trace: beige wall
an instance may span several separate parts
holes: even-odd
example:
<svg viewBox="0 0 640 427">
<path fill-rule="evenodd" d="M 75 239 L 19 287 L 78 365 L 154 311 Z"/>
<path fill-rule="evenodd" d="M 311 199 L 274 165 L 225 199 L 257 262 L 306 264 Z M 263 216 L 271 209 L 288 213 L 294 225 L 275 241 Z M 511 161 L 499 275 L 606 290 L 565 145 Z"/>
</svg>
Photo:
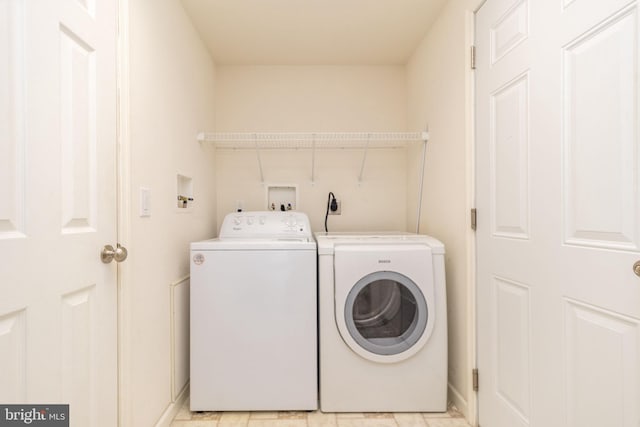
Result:
<svg viewBox="0 0 640 427">
<path fill-rule="evenodd" d="M 449 323 L 449 396 L 465 414 L 475 410 L 470 384 L 470 310 L 471 300 L 469 296 L 473 242 L 468 223 L 472 186 L 470 150 L 470 73 L 467 62 L 471 33 L 470 14 L 479 0 L 452 0 L 447 5 L 406 66 L 394 67 L 218 67 L 216 102 L 217 108 L 216 131 L 374 131 L 397 130 L 420 131 L 428 124 L 431 137 L 428 147 L 420 232 L 430 234 L 442 240 L 447 248 L 448 319 Z M 355 151 L 319 151 L 316 156 L 316 181 L 311 185 L 311 154 L 307 151 L 273 151 L 260 153 L 266 183 L 299 185 L 299 209 L 309 213 L 314 230 L 322 230 L 328 190 L 333 191 L 343 202 L 343 216 L 329 218 L 329 231 L 415 230 L 422 144 L 414 143 L 406 150 L 384 150 L 369 152 L 362 185 L 357 182 L 363 153 Z M 235 209 L 240 201 L 245 210 L 265 209 L 265 187 L 260 181 L 256 153 L 252 151 L 218 151 L 216 160 L 218 204 L 218 218 Z"/>
<path fill-rule="evenodd" d="M 215 67 L 179 3 L 172 1 L 136 0 L 130 2 L 129 13 L 130 108 L 129 173 L 128 179 L 130 211 L 123 225 L 130 257 L 122 266 L 122 317 L 127 321 L 120 337 L 124 346 L 121 363 L 125 382 L 121 398 L 124 426 L 154 426 L 172 407 L 170 285 L 189 275 L 189 243 L 215 234 L 216 221 L 215 180 L 213 150 L 201 147 L 195 140 L 197 131 L 214 127 L 214 89 Z M 193 178 L 195 204 L 188 214 L 177 209 L 176 190 L 178 173 Z M 143 218 L 138 216 L 139 187 L 148 187 L 151 192 L 151 217 Z"/>
<path fill-rule="evenodd" d="M 470 80 L 467 68 L 469 12 L 480 0 L 451 0 L 406 66 L 214 66 L 178 3 L 137 0 L 130 5 L 131 141 L 129 260 L 122 268 L 127 323 L 123 368 L 130 383 L 124 409 L 126 425 L 153 425 L 172 411 L 170 341 L 169 286 L 188 274 L 188 242 L 215 235 L 223 215 L 236 209 L 239 201 L 245 210 L 265 209 L 265 186 L 260 180 L 255 151 L 214 150 L 193 140 L 197 131 L 358 131 L 423 130 L 428 123 L 431 137 L 427 155 L 425 186 L 420 232 L 434 235 L 446 244 L 449 328 L 450 396 L 466 414 L 473 409 L 469 380 L 470 300 L 469 290 L 473 241 L 467 223 L 471 196 L 470 129 Z M 372 150 L 368 154 L 362 183 L 357 183 L 363 156 L 362 150 L 318 150 L 315 161 L 315 181 L 311 182 L 311 151 L 262 151 L 265 183 L 298 185 L 299 209 L 310 214 L 314 231 L 323 229 L 327 193 L 332 190 L 343 203 L 343 215 L 330 217 L 329 230 L 415 230 L 419 166 L 421 145 L 417 143 L 407 150 Z M 190 213 L 179 213 L 175 207 L 176 173 L 194 177 L 195 204 Z M 152 217 L 138 218 L 138 191 L 141 186 L 151 188 Z"/>
<path fill-rule="evenodd" d="M 472 27 L 472 12 L 478 4 L 479 0 L 450 0 L 445 7 L 407 65 L 408 107 L 408 128 L 423 126 L 426 120 L 429 126 L 430 136 L 427 154 L 420 232 L 432 235 L 443 241 L 446 247 L 446 265 L 449 331 L 449 397 L 470 418 L 475 406 L 470 388 L 470 366 L 473 348 L 469 344 L 472 331 L 470 327 L 473 303 L 469 294 L 472 275 L 473 236 L 469 226 L 469 213 L 472 191 L 471 145 L 472 119 L 470 115 L 472 73 L 468 64 Z M 414 177 L 418 176 L 420 152 L 415 148 L 408 152 L 408 222 L 415 225 L 417 201 L 417 183 Z"/>
<path fill-rule="evenodd" d="M 314 132 L 341 131 L 403 131 L 406 127 L 406 95 L 404 66 L 218 66 L 216 85 L 216 131 Z M 406 160 L 404 149 L 369 150 L 361 184 L 357 182 L 364 153 L 360 150 L 317 150 L 315 158 L 315 181 L 311 183 L 312 155 L 310 150 L 261 152 L 265 183 L 298 185 L 299 210 L 309 214 L 314 232 L 323 230 L 328 191 L 332 191 L 342 202 L 342 215 L 329 217 L 329 231 L 360 230 L 404 230 L 406 226 Z M 261 183 L 256 153 L 252 151 L 218 151 L 216 160 L 218 205 L 218 219 L 236 209 L 240 200 L 245 210 L 266 210 L 265 186 Z"/>
</svg>

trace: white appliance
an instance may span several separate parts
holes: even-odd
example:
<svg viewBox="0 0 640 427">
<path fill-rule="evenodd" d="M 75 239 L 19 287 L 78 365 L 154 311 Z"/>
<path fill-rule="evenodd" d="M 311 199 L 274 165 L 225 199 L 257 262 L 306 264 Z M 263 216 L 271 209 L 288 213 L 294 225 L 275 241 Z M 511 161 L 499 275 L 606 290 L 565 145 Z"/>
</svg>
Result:
<svg viewBox="0 0 640 427">
<path fill-rule="evenodd" d="M 411 234 L 371 234 L 315 233 L 318 245 L 320 381 L 320 409 L 324 412 L 443 412 L 447 410 L 447 325 L 444 253 L 444 245 L 433 237 Z"/>
<path fill-rule="evenodd" d="M 227 411 L 294 410 L 317 410 L 317 307 L 316 246 L 306 214 L 296 212 L 240 212 L 226 215 L 220 230 L 219 238 L 191 244 L 191 303 L 190 410 Z"/>
</svg>

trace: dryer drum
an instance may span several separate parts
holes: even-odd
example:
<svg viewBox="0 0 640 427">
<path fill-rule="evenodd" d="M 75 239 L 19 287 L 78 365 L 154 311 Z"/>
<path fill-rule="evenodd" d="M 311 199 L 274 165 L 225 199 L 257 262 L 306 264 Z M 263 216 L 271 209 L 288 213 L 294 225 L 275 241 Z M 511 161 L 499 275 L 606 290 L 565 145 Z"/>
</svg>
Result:
<svg viewBox="0 0 640 427">
<path fill-rule="evenodd" d="M 375 354 L 388 355 L 401 353 L 413 346 L 421 337 L 425 329 L 428 316 L 426 302 L 418 287 L 408 277 L 392 272 L 377 272 L 363 277 L 351 290 L 347 298 L 345 309 L 345 321 L 350 334 L 360 346 Z"/>
<path fill-rule="evenodd" d="M 392 280 L 378 280 L 363 288 L 355 299 L 353 307 L 353 317 L 356 327 L 362 336 L 366 338 L 381 338 L 400 337 L 410 328 L 417 315 L 417 309 L 415 299 L 405 287 Z"/>
<path fill-rule="evenodd" d="M 380 326 L 386 323 L 391 319 L 395 317 L 401 305 L 401 299 L 399 286 L 396 282 L 389 280 L 379 280 L 362 289 L 355 300 L 353 310 L 353 316 L 358 329 Z"/>
</svg>

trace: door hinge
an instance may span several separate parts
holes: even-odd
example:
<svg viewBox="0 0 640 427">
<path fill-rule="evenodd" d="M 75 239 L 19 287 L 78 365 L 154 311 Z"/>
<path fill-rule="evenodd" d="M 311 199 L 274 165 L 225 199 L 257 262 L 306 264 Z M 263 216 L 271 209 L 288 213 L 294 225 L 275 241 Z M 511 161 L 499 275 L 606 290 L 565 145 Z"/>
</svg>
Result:
<svg viewBox="0 0 640 427">
<path fill-rule="evenodd" d="M 477 228 L 477 212 L 476 208 L 472 208 L 470 212 L 470 215 L 471 229 L 475 231 Z"/>
<path fill-rule="evenodd" d="M 478 369 L 476 368 L 472 370 L 472 383 L 473 391 L 478 391 L 479 389 L 479 378 Z"/>
<path fill-rule="evenodd" d="M 471 45 L 470 52 L 470 67 L 473 71 L 474 70 L 476 69 L 476 49 L 475 45 Z"/>
</svg>

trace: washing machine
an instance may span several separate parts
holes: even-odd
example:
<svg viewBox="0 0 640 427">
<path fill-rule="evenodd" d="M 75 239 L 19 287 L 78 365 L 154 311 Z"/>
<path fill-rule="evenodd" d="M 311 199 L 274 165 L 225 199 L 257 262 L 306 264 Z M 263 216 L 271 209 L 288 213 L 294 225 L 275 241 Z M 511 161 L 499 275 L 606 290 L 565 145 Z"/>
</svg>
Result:
<svg viewBox="0 0 640 427">
<path fill-rule="evenodd" d="M 190 260 L 190 408 L 194 411 L 248 411 L 317 410 L 317 289 L 316 246 L 307 215 L 297 212 L 266 212 L 235 212 L 225 216 L 217 239 L 191 243 Z"/>
<path fill-rule="evenodd" d="M 444 257 L 444 245 L 433 237 L 408 233 L 372 234 L 342 233 L 315 233 L 318 246 L 319 328 L 320 363 L 319 367 L 320 409 L 324 412 L 444 412 L 447 408 L 447 325 Z"/>
</svg>

